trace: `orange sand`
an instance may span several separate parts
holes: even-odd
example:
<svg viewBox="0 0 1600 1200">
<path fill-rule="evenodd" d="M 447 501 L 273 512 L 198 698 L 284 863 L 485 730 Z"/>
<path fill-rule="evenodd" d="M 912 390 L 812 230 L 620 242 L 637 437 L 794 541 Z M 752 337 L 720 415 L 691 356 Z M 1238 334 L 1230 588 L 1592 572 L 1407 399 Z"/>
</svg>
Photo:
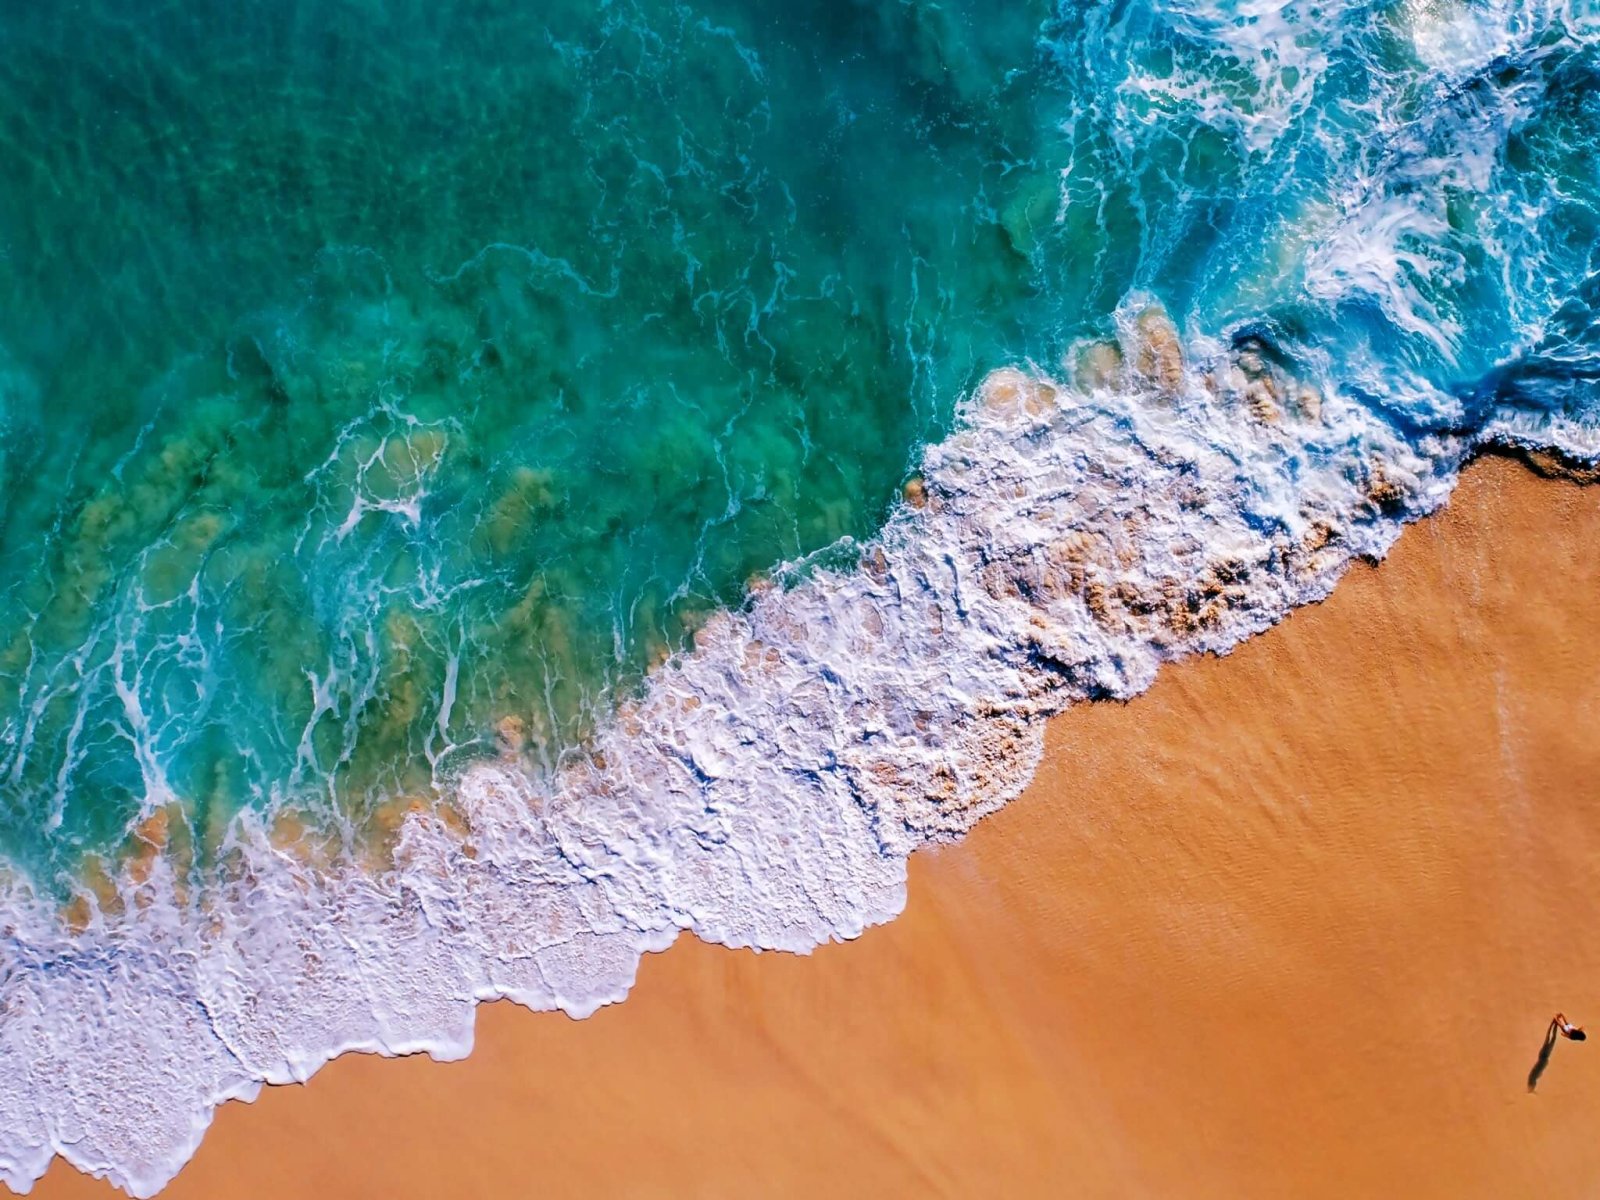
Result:
<svg viewBox="0 0 1600 1200">
<path fill-rule="evenodd" d="M 1600 1188 L 1600 1041 L 1560 1045 L 1536 1096 L 1523 1085 L 1551 1013 L 1600 1022 L 1600 490 L 1542 481 L 1497 459 L 1473 468 L 1447 513 L 1409 531 L 1381 569 L 1358 568 L 1332 598 L 1233 654 L 1174 667 L 1133 704 L 1081 707 L 1053 724 L 1047 761 L 1031 791 L 960 844 L 912 860 L 909 912 L 898 922 L 807 958 L 732 952 L 687 941 L 645 963 L 633 998 L 584 1022 L 497 1005 L 481 1012 L 477 1053 L 463 1064 L 345 1058 L 300 1087 L 225 1108 L 170 1200 L 258 1197 L 792 1196 L 1479 1197 L 1588 1195 Z M 37 1193 L 49 1199 L 109 1193 L 58 1163 Z"/>
</svg>

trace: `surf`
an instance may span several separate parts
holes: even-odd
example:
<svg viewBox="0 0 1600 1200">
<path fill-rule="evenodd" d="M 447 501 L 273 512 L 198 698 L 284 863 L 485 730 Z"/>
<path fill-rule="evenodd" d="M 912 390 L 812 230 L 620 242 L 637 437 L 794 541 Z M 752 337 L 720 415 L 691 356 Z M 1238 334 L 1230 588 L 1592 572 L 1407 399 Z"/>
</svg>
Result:
<svg viewBox="0 0 1600 1200">
<path fill-rule="evenodd" d="M 893 918 L 917 847 L 953 839 L 1022 790 L 1039 758 L 1044 720 L 1071 703 L 1137 696 L 1168 661 L 1228 649 L 1327 593 L 1353 561 L 1381 559 L 1404 524 L 1439 507 L 1470 457 L 1509 444 L 1580 476 L 1600 460 L 1592 306 L 1596 190 L 1593 22 L 1562 5 L 1066 4 L 993 25 L 958 16 L 801 7 L 786 50 L 728 4 L 704 19 L 628 5 L 601 19 L 562 8 L 543 30 L 511 26 L 550 77 L 516 82 L 578 121 L 563 147 L 587 155 L 572 188 L 532 187 L 556 217 L 541 225 L 487 155 L 483 210 L 432 183 L 433 157 L 403 160 L 450 220 L 414 223 L 409 197 L 370 226 L 328 176 L 279 238 L 217 237 L 192 275 L 134 274 L 71 303 L 63 281 L 104 251 L 105 226 L 53 266 L 27 265 L 18 293 L 59 322 L 0 326 L 5 644 L 0 647 L 4 877 L 0 1179 L 26 1189 L 57 1153 L 141 1196 L 156 1193 L 194 1150 L 216 1105 L 306 1077 L 340 1052 L 467 1054 L 476 1004 L 497 997 L 580 1016 L 626 996 L 640 958 L 687 932 L 723 945 L 803 952 Z M 164 88 L 206 25 L 88 30 L 86 45 L 121 45 Z M 437 49 L 422 25 L 400 21 L 399 82 Z M 22 188 L 3 219 L 46 232 L 54 215 Z M 738 111 L 708 107 L 680 63 L 700 64 Z M 209 312 L 218 271 L 262 268 Z M 164 304 L 197 317 L 193 337 L 160 325 Z M 493 58 L 491 30 L 461 27 L 472 56 Z M 522 128 L 496 94 L 486 129 Z M 80 364 L 72 339 L 117 330 Z M 589 86 L 628 65 L 626 95 Z M 248 173 L 233 193 L 275 210 Z M 135 322 L 129 288 L 163 299 Z M 23 135 L 39 181 L 55 160 Z M 476 236 L 522 220 L 536 237 Z M 616 140 L 636 109 L 641 140 Z"/>
</svg>

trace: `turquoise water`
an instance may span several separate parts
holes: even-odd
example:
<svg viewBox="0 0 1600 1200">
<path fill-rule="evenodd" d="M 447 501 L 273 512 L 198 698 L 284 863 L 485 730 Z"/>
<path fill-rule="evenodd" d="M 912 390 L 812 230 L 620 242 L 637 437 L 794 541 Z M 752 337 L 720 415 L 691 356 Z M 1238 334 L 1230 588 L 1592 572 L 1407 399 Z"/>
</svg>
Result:
<svg viewBox="0 0 1600 1200">
<path fill-rule="evenodd" d="M 4 6 L 0 43 L 0 1182 L 26 1189 L 58 1155 L 148 1197 L 192 1155 L 216 1105 L 307 1076 L 341 1052 L 467 1054 L 477 1003 L 498 998 L 581 1017 L 627 996 L 641 957 L 687 932 L 719 944 L 803 952 L 895 917 L 916 848 L 955 839 L 1026 785 L 1052 713 L 1094 698 L 1134 699 L 1169 661 L 1230 648 L 1329 592 L 1353 560 L 1382 558 L 1406 522 L 1446 504 L 1464 460 L 1495 441 L 1600 465 L 1600 9 L 1594 0 L 1116 0 L 1088 3 L 400 0 L 91 0 Z"/>
<path fill-rule="evenodd" d="M 1044 11 L 792 5 L 776 18 L 742 6 L 279 3 L 259 5 L 109 3 L 70 13 L 40 5 L 7 17 L 3 47 L 4 156 L 22 168 L 0 197 L 7 280 L 0 321 L 8 361 L 4 520 L 0 556 L 0 717 L 7 731 L 0 846 L 52 869 L 115 840 L 153 792 L 178 796 L 201 831 L 238 806 L 281 799 L 343 813 L 428 787 L 455 759 L 492 749 L 493 725 L 507 715 L 527 722 L 532 760 L 547 764 L 709 608 L 738 601 L 748 577 L 878 525 L 918 445 L 945 428 L 959 391 L 984 369 L 1049 337 L 1025 211 L 1002 224 L 995 210 L 1054 204 L 1035 39 Z"/>
<path fill-rule="evenodd" d="M 879 527 L 923 447 L 948 431 L 961 398 L 989 369 L 1020 360 L 1055 366 L 1080 338 L 1106 335 L 1129 295 L 1153 295 L 1194 335 L 1253 338 L 1412 433 L 1473 428 L 1509 408 L 1591 422 L 1595 401 L 1600 128 L 1590 16 L 1577 6 L 1144 2 L 1085 5 L 872 2 L 516 4 L 490 0 L 273 0 L 257 5 L 100 0 L 79 6 L 12 6 L 0 29 L 0 579 L 0 850 L 45 881 L 118 844 L 142 811 L 175 804 L 205 849 L 241 807 L 289 804 L 354 839 L 384 800 L 428 795 L 518 727 L 529 770 L 549 770 L 715 608 L 738 604 L 751 578 Z"/>
</svg>

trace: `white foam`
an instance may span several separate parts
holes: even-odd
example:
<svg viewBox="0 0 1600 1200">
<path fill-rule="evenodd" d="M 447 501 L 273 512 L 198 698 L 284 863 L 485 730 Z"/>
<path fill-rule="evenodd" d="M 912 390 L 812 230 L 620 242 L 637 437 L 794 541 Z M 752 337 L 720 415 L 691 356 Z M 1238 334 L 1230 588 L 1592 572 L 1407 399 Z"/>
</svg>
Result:
<svg viewBox="0 0 1600 1200">
<path fill-rule="evenodd" d="M 1460 76 L 1479 69 L 1496 57 L 1509 53 L 1534 30 L 1546 28 L 1554 22 L 1569 17 L 1570 5 L 1562 0 L 1404 0 L 1400 7 L 1400 21 L 1420 62 L 1431 71 Z"/>
<path fill-rule="evenodd" d="M 495 996 L 582 1016 L 627 995 L 641 954 L 666 947 L 684 929 L 721 944 L 803 951 L 893 918 L 904 905 L 905 857 L 920 845 L 955 838 L 1020 791 L 1039 760 L 1044 718 L 1085 696 L 1134 696 L 1171 658 L 1226 649 L 1328 591 L 1356 555 L 1381 556 L 1406 520 L 1444 502 L 1468 445 L 1456 438 L 1407 444 L 1364 407 L 1292 381 L 1255 351 L 1214 353 L 1179 376 L 1175 335 L 1162 317 L 1123 320 L 1127 370 L 1105 370 L 1094 390 L 1076 390 L 1018 370 L 996 373 L 972 401 L 959 432 L 925 452 L 925 507 L 902 506 L 849 572 L 791 568 L 737 612 L 722 612 L 596 738 L 592 756 L 539 783 L 508 763 L 480 763 L 464 773 L 454 799 L 468 830 L 424 812 L 406 818 L 392 868 L 375 878 L 351 866 L 320 870 L 273 848 L 262 817 L 243 815 L 228 833 L 226 883 L 186 897 L 165 860 L 144 880 L 121 878 L 122 915 L 98 914 L 76 935 L 19 881 L 7 882 L 0 1006 L 0 1179 L 25 1192 L 56 1154 L 143 1197 L 158 1191 L 192 1153 L 217 1103 L 308 1075 L 346 1049 L 459 1057 L 470 1050 L 475 1003 Z"/>
<path fill-rule="evenodd" d="M 1427 71 L 1414 78 L 1404 72 L 1372 78 L 1371 124 L 1333 153 L 1350 164 L 1332 201 L 1338 216 L 1324 224 L 1306 257 L 1304 285 L 1310 295 L 1326 301 L 1360 300 L 1376 305 L 1390 324 L 1428 346 L 1440 365 L 1452 368 L 1467 353 L 1478 371 L 1466 312 L 1482 306 L 1488 272 L 1498 272 L 1505 335 L 1532 344 L 1576 281 L 1553 245 L 1545 220 L 1559 200 L 1550 186 L 1509 178 L 1505 160 L 1507 141 L 1534 118 L 1547 98 L 1543 66 L 1594 36 L 1562 2 L 1509 3 L 1498 0 L 1409 0 L 1396 15 Z"/>
<path fill-rule="evenodd" d="M 1267 155 L 1315 102 L 1316 90 L 1327 70 L 1340 35 L 1338 8 L 1304 4 L 1296 0 L 1169 0 L 1160 10 L 1162 20 L 1184 41 L 1178 67 L 1160 74 L 1129 61 L 1120 101 L 1139 95 L 1157 112 L 1185 111 L 1215 128 L 1239 137 L 1251 151 Z M 1241 64 L 1248 69 L 1248 83 L 1216 69 L 1219 63 Z M 1187 58 L 1197 50 L 1207 58 L 1203 69 Z"/>
</svg>

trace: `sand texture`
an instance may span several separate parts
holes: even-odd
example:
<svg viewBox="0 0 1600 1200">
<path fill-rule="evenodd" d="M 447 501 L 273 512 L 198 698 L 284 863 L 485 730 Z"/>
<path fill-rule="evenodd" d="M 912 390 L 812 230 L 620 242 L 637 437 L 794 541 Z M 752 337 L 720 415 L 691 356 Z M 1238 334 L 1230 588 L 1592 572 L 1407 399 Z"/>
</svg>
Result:
<svg viewBox="0 0 1600 1200">
<path fill-rule="evenodd" d="M 1600 1188 L 1600 1041 L 1558 1045 L 1535 1096 L 1525 1086 L 1551 1013 L 1600 1024 L 1600 489 L 1542 480 L 1494 458 L 1472 467 L 1444 513 L 1409 530 L 1381 568 L 1358 567 L 1331 597 L 1233 653 L 1171 667 L 1134 703 L 1082 705 L 1052 723 L 1046 760 L 1029 792 L 954 846 L 913 856 L 909 909 L 899 921 L 808 957 L 726 951 L 687 940 L 645 961 L 631 999 L 584 1022 L 497 1005 L 480 1012 L 476 1053 L 463 1063 L 345 1057 L 301 1088 L 269 1089 L 255 1105 L 228 1105 L 167 1197 L 901 1196 L 1424 1197 L 1585 1196 Z M 107 1198 L 110 1189 L 57 1163 L 35 1195 Z"/>
</svg>

